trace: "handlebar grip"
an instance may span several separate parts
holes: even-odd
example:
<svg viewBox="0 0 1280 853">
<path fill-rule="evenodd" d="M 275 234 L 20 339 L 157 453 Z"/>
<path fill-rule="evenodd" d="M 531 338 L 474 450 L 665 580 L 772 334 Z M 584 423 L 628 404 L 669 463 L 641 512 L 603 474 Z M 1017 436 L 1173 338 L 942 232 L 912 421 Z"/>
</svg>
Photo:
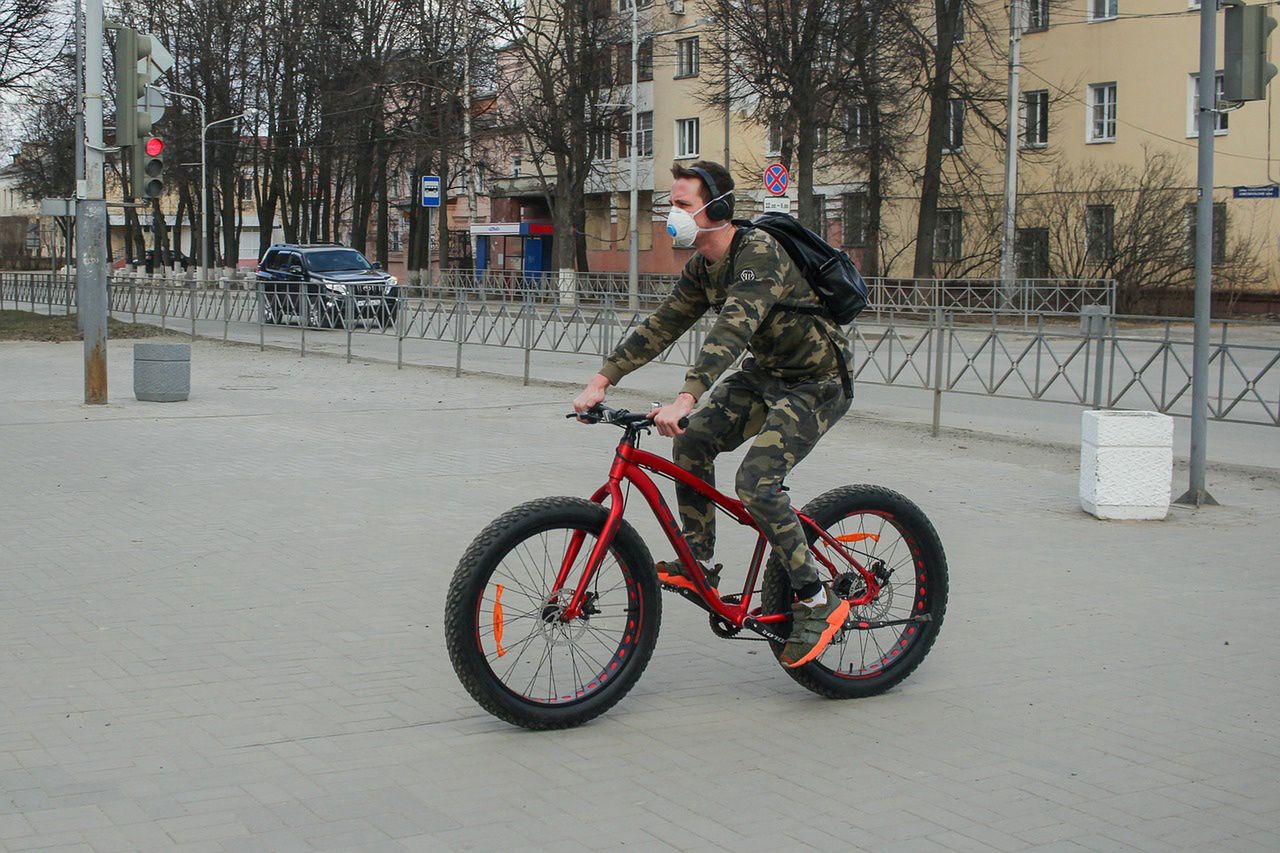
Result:
<svg viewBox="0 0 1280 853">
<path fill-rule="evenodd" d="M 679 428 L 683 430 L 688 428 L 690 420 L 687 416 L 681 418 L 678 422 Z"/>
</svg>

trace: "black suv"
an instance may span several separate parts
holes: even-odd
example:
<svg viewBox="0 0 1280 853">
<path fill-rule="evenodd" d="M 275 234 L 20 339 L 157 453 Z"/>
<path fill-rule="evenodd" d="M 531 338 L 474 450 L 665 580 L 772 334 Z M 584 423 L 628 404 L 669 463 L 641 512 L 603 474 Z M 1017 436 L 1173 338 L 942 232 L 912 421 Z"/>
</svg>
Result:
<svg viewBox="0 0 1280 853">
<path fill-rule="evenodd" d="M 269 248 L 258 266 L 256 276 L 263 295 L 264 322 L 283 325 L 295 316 L 298 323 L 323 328 L 344 328 L 348 317 L 358 320 L 377 320 L 382 327 L 394 325 L 400 299 L 397 279 L 383 271 L 377 263 L 370 263 L 360 251 L 337 244 L 276 244 Z"/>
</svg>

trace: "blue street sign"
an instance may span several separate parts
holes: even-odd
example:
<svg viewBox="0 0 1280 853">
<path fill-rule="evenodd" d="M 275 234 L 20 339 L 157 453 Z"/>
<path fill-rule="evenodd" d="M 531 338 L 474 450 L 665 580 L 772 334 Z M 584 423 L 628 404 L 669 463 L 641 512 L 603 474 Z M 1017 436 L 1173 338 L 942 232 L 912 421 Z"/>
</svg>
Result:
<svg viewBox="0 0 1280 853">
<path fill-rule="evenodd" d="M 1237 186 L 1233 188 L 1233 197 L 1239 199 L 1272 198 L 1280 198 L 1280 185 L 1264 185 L 1260 186 Z"/>
<path fill-rule="evenodd" d="M 421 203 L 423 207 L 432 208 L 436 208 L 440 207 L 441 201 L 441 180 L 439 176 L 423 176 L 421 180 Z"/>
</svg>

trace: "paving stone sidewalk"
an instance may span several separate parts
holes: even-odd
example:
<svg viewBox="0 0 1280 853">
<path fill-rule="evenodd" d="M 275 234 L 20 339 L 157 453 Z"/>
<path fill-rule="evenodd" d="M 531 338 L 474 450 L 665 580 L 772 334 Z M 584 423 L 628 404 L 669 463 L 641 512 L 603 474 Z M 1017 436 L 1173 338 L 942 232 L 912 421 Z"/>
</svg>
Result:
<svg viewBox="0 0 1280 853">
<path fill-rule="evenodd" d="M 967 433 L 943 434 L 849 416 L 788 481 L 798 501 L 847 482 L 879 482 L 910 495 L 930 514 L 948 550 L 952 590 L 946 624 L 930 657 L 901 687 L 873 700 L 834 702 L 811 695 L 788 679 L 761 644 L 717 640 L 696 608 L 668 597 L 657 653 L 637 687 L 604 718 L 574 731 L 536 734 L 514 729 L 480 711 L 454 678 L 442 641 L 443 594 L 469 539 L 506 507 L 545 494 L 587 494 L 603 481 L 616 432 L 565 422 L 570 388 L 315 357 L 197 341 L 190 402 L 152 405 L 132 400 L 130 344 L 110 343 L 111 406 L 81 406 L 81 345 L 0 343 L 0 850 L 153 851 L 601 849 L 1064 850 L 1280 850 L 1280 667 L 1276 666 L 1280 477 L 1272 470 L 1211 471 L 1211 489 L 1225 506 L 1199 512 L 1175 509 L 1164 523 L 1098 523 L 1076 506 L 1078 463 L 1070 451 Z M 653 397 L 635 390 L 613 400 L 635 408 Z M 659 555 L 654 525 L 638 524 Z"/>
</svg>

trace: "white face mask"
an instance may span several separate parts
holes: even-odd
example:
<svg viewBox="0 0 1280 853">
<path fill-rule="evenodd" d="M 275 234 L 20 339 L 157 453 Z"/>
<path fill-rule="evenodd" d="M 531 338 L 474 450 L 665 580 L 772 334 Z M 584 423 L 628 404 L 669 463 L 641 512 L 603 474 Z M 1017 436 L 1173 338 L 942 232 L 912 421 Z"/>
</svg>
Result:
<svg viewBox="0 0 1280 853">
<path fill-rule="evenodd" d="M 697 225 L 694 217 L 716 200 L 725 198 L 731 193 L 727 192 L 712 200 L 691 214 L 682 208 L 672 206 L 667 219 L 667 232 L 672 238 L 674 248 L 691 248 L 699 232 L 720 230 L 729 226 L 729 222 L 710 228 L 701 228 Z"/>
</svg>

